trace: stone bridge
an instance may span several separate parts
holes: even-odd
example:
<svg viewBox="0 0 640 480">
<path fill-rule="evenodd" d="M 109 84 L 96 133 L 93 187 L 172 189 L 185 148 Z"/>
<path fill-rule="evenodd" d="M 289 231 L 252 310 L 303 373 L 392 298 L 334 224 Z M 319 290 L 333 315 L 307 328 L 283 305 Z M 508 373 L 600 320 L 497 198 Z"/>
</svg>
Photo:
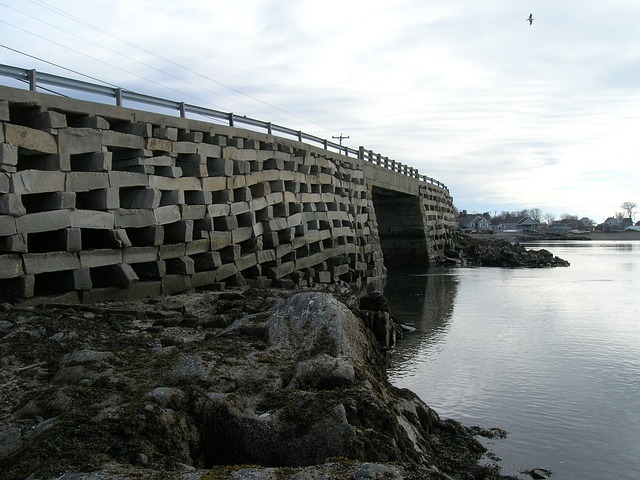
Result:
<svg viewBox="0 0 640 480">
<path fill-rule="evenodd" d="M 67 302 L 71 303 L 165 295 L 201 288 L 221 288 L 226 284 L 262 287 L 345 283 L 371 289 L 384 282 L 387 268 L 404 265 L 427 266 L 441 259 L 455 228 L 452 198 L 443 184 L 397 170 L 394 163 L 362 148 L 355 158 L 294 140 L 240 128 L 0 86 L 0 300 Z"/>
</svg>

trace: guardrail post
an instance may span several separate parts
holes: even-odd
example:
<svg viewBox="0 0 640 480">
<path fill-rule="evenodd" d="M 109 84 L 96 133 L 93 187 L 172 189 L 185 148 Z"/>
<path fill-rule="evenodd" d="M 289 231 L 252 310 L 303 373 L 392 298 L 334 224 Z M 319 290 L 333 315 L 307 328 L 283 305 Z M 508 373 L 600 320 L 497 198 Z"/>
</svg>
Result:
<svg viewBox="0 0 640 480">
<path fill-rule="evenodd" d="M 232 112 L 228 114 L 228 122 L 230 127 L 233 127 L 234 125 L 234 115 Z"/>
<path fill-rule="evenodd" d="M 328 140 L 326 139 L 324 139 L 323 144 L 324 149 L 327 150 L 328 150 Z"/>
<path fill-rule="evenodd" d="M 123 95 L 122 88 L 117 88 L 115 92 L 116 106 L 121 107 L 123 106 Z"/>
<path fill-rule="evenodd" d="M 36 80 L 37 74 L 35 69 L 33 69 L 29 71 L 29 80 L 30 90 L 35 92 L 37 88 L 37 84 Z"/>
<path fill-rule="evenodd" d="M 179 106 L 180 116 L 182 118 L 186 118 L 186 111 L 185 102 L 180 102 Z"/>
<path fill-rule="evenodd" d="M 272 135 L 272 126 L 271 122 L 268 122 L 267 125 L 267 131 L 268 135 Z"/>
<path fill-rule="evenodd" d="M 299 142 L 302 142 L 302 131 L 299 130 L 297 133 L 297 137 Z"/>
<path fill-rule="evenodd" d="M 365 151 L 363 146 L 359 146 L 358 154 L 358 158 L 361 160 L 364 160 L 365 156 Z"/>
</svg>

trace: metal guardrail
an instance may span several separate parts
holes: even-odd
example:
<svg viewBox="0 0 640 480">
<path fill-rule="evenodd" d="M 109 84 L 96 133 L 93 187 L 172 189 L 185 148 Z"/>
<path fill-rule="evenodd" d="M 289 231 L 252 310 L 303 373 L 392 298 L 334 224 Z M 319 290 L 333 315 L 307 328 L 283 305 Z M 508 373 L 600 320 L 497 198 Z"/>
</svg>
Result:
<svg viewBox="0 0 640 480">
<path fill-rule="evenodd" d="M 225 112 L 139 93 L 124 89 L 100 85 L 41 72 L 34 69 L 26 69 L 0 64 L 0 75 L 18 80 L 28 84 L 31 91 L 37 91 L 38 85 L 47 85 L 114 98 L 117 106 L 124 106 L 124 101 L 130 101 L 165 108 L 179 112 L 181 118 L 185 118 L 188 113 L 194 114 L 223 121 L 234 128 L 237 124 L 261 128 L 271 135 L 275 132 L 291 136 L 301 142 L 320 145 L 326 150 L 333 149 L 342 155 L 355 157 L 425 183 L 430 183 L 449 191 L 445 184 L 430 177 L 419 174 L 418 170 L 361 147 L 357 150 L 336 143 L 325 139 L 283 126 L 245 116 L 240 116 L 230 112 Z"/>
</svg>

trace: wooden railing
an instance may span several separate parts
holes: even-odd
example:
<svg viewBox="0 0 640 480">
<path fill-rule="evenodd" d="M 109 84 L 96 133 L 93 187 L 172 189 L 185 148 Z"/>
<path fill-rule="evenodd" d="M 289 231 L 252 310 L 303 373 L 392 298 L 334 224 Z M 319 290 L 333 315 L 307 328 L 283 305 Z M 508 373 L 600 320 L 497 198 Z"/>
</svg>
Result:
<svg viewBox="0 0 640 480">
<path fill-rule="evenodd" d="M 179 112 L 180 117 L 186 118 L 188 113 L 194 114 L 224 122 L 231 127 L 243 125 L 263 129 L 269 135 L 277 133 L 286 135 L 311 145 L 320 145 L 323 149 L 358 158 L 425 183 L 431 183 L 448 191 L 446 185 L 430 177 L 419 174 L 418 170 L 361 147 L 356 150 L 325 139 L 283 126 L 245 116 L 237 115 L 231 112 L 225 112 L 130 91 L 125 89 L 106 86 L 41 72 L 33 69 L 26 69 L 0 64 L 0 76 L 8 77 L 28 84 L 31 91 L 37 91 L 38 85 L 47 85 L 87 93 L 114 98 L 116 106 L 124 106 L 124 101 L 129 101 L 168 109 Z"/>
</svg>

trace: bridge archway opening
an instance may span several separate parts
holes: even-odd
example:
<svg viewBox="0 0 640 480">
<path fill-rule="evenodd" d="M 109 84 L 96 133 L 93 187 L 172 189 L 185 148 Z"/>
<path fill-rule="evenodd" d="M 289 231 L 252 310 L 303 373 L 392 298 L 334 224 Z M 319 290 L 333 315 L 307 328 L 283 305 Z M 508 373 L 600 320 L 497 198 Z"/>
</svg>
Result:
<svg viewBox="0 0 640 480">
<path fill-rule="evenodd" d="M 372 190 L 372 199 L 376 214 L 378 229 L 385 265 L 388 270 L 395 270 L 426 267 L 429 265 L 429 257 L 424 207 L 421 197 L 374 186 Z"/>
</svg>

